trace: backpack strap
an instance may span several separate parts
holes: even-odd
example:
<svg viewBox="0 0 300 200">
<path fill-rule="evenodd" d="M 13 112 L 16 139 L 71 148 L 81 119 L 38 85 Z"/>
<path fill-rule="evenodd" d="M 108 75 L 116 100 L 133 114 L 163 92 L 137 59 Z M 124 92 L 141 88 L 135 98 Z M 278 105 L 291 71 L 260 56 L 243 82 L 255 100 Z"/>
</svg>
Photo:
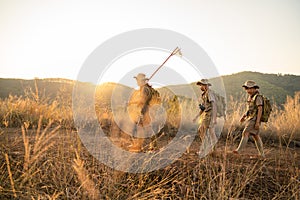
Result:
<svg viewBox="0 0 300 200">
<path fill-rule="evenodd" d="M 141 95 L 145 95 L 150 98 L 152 96 L 151 91 L 151 86 L 147 84 L 144 85 L 144 86 L 140 88 L 140 92 L 144 93 Z"/>
<path fill-rule="evenodd" d="M 252 117 L 256 116 L 258 108 L 258 105 L 257 107 L 256 102 L 257 98 L 260 94 L 257 92 L 254 96 L 249 99 L 248 100 L 248 105 L 247 116 L 250 118 L 254 118 Z"/>
<path fill-rule="evenodd" d="M 263 102 L 263 95 L 258 93 L 256 93 L 253 98 L 254 100 L 255 105 L 257 108 L 256 101 L 258 96 L 260 96 L 262 99 L 262 104 Z M 262 105 L 263 107 L 263 104 Z"/>
</svg>

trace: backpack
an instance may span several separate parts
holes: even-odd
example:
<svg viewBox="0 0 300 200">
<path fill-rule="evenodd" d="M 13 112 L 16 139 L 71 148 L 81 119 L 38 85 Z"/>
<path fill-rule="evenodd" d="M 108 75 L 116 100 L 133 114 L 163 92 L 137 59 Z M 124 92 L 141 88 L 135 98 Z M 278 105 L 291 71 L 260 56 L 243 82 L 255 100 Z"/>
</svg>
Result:
<svg viewBox="0 0 300 200">
<path fill-rule="evenodd" d="M 263 95 L 258 94 L 262 97 L 263 101 L 263 108 L 261 119 L 260 121 L 263 122 L 268 122 L 269 117 L 272 111 L 272 107 L 269 99 Z M 256 102 L 256 98 L 258 95 L 255 96 L 255 100 Z"/>
<path fill-rule="evenodd" d="M 149 105 L 156 105 L 161 103 L 161 100 L 160 93 L 150 85 L 148 83 L 147 86 L 150 90 L 151 94 L 151 99 L 149 103 Z"/>
<path fill-rule="evenodd" d="M 217 93 L 214 93 L 215 98 L 216 102 L 217 110 L 217 115 L 218 117 L 222 117 L 226 118 L 226 106 L 225 97 L 224 97 Z"/>
<path fill-rule="evenodd" d="M 213 94 L 214 98 L 215 97 L 217 113 L 217 117 L 224 117 L 225 120 L 226 118 L 226 104 L 225 97 L 224 97 L 221 95 L 212 90 L 209 91 Z M 200 104 L 199 103 L 199 107 L 202 111 L 206 108 L 205 107 L 201 107 L 204 105 Z"/>
</svg>

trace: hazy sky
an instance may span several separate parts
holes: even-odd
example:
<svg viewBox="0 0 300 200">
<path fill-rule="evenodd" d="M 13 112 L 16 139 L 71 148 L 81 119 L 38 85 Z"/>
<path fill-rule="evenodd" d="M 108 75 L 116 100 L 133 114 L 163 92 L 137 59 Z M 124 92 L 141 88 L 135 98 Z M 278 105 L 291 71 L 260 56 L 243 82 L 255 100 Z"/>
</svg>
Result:
<svg viewBox="0 0 300 200">
<path fill-rule="evenodd" d="M 47 0 L 0 0 L 0 78 L 35 78 L 56 77 L 76 79 L 78 72 L 85 60 L 91 52 L 109 38 L 124 32 L 142 28 L 159 28 L 172 30 L 182 34 L 193 40 L 205 50 L 216 66 L 220 74 L 229 74 L 244 71 L 255 71 L 267 73 L 300 74 L 300 0 L 211 0 L 207 1 L 195 0 L 153 0 L 149 1 L 137 0 L 118 1 L 114 0 L 105 1 Z"/>
</svg>

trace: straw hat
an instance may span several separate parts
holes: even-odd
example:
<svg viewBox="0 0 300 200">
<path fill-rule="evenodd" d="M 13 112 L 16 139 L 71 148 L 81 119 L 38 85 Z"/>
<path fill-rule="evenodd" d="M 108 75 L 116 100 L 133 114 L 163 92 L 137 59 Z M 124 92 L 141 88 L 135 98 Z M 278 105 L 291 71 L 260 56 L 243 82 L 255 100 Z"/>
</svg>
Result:
<svg viewBox="0 0 300 200">
<path fill-rule="evenodd" d="M 202 79 L 195 84 L 200 85 L 206 85 L 211 86 L 211 83 L 208 82 L 208 79 Z"/>
<path fill-rule="evenodd" d="M 255 88 L 259 89 L 259 86 L 252 80 L 247 80 L 242 86 L 242 87 L 247 88 Z"/>
<path fill-rule="evenodd" d="M 146 75 L 142 73 L 138 73 L 140 74 L 136 74 L 138 75 L 133 77 L 136 79 L 139 80 L 148 80 L 150 79 L 146 78 Z"/>
</svg>

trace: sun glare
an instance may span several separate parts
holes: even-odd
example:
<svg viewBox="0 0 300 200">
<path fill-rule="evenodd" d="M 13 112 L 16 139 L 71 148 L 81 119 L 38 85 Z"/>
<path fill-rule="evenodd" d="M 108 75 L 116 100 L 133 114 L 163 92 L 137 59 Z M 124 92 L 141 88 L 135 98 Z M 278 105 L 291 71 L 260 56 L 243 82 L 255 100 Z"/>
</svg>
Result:
<svg viewBox="0 0 300 200">
<path fill-rule="evenodd" d="M 159 50 L 142 49 L 123 54 L 114 60 L 110 65 L 106 67 L 104 71 L 100 76 L 98 80 L 97 85 L 105 82 L 114 82 L 118 83 L 123 81 L 126 76 L 130 76 L 132 79 L 133 72 L 140 73 L 145 73 L 147 77 L 150 77 L 155 71 L 166 59 L 170 54 L 170 52 Z M 175 55 L 170 58 L 160 70 L 163 71 L 168 70 L 166 69 L 172 70 L 172 73 L 176 73 L 183 78 L 187 82 L 192 82 L 200 79 L 201 75 L 199 71 L 191 64 L 184 58 L 184 51 L 182 57 L 180 57 Z M 163 83 L 159 81 L 155 80 L 154 82 L 156 87 L 160 87 Z M 125 82 L 126 85 L 135 87 L 135 81 L 129 82 Z M 164 80 L 169 79 L 172 83 L 176 82 L 171 75 L 170 77 L 164 77 Z M 160 71 L 158 71 L 155 75 L 153 79 L 154 81 L 155 76 L 159 76 Z M 177 83 L 180 84 L 180 82 Z"/>
</svg>

